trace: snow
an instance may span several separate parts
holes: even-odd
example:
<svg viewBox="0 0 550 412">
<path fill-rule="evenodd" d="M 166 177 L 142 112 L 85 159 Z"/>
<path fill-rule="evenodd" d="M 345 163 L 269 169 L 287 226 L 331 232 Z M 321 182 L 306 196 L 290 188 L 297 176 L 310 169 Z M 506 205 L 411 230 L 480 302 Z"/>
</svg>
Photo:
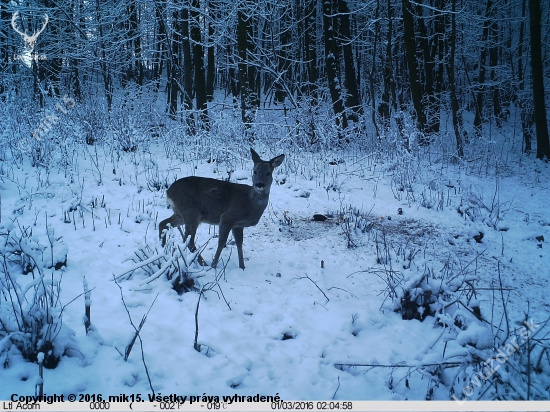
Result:
<svg viewBox="0 0 550 412">
<path fill-rule="evenodd" d="M 483 316 L 497 324 L 503 308 L 496 308 L 492 291 L 481 289 L 499 285 L 509 288 L 507 305 L 511 321 L 521 324 L 529 300 L 531 317 L 541 323 L 548 317 L 549 218 L 550 166 L 529 156 L 502 166 L 498 174 L 462 169 L 460 165 L 379 159 L 376 163 L 365 153 L 330 152 L 318 155 L 288 148 L 282 167 L 275 171 L 269 206 L 257 226 L 244 229 L 245 270 L 239 269 L 235 244 L 230 240 L 217 270 L 192 265 L 198 287 L 213 281 L 227 262 L 219 287 L 203 294 L 198 318 L 200 353 L 193 348 L 198 291 L 178 295 L 164 275 L 150 283 L 141 269 L 118 279 L 131 320 L 136 327 L 149 310 L 141 334 L 145 359 L 154 393 L 186 395 L 278 395 L 284 400 L 325 399 L 374 400 L 426 399 L 427 383 L 421 372 L 412 373 L 406 389 L 403 382 L 406 370 L 345 365 L 423 365 L 467 357 L 471 347 L 481 351 L 494 346 L 493 329 L 481 321 L 471 321 L 454 337 L 441 327 L 472 313 L 455 303 L 437 318 L 403 320 L 388 295 L 383 265 L 391 265 L 404 276 L 402 287 L 411 286 L 412 300 L 420 301 L 431 283 L 418 285 L 425 268 L 444 272 L 446 262 L 463 275 L 444 284 L 450 294 L 466 280 L 476 281 L 479 289 L 469 304 L 480 307 Z M 65 349 L 56 368 L 44 370 L 44 391 L 49 394 L 96 393 L 102 396 L 151 392 L 137 340 L 127 361 L 121 355 L 135 334 L 113 278 L 136 267 L 135 253 L 147 245 L 158 254 L 164 253 L 158 240 L 158 222 L 170 216 L 163 191 L 147 190 L 144 155 L 123 152 L 116 165 L 116 175 L 107 152 L 99 149 L 101 184 L 86 148 L 81 148 L 76 166 L 78 179 L 71 180 L 54 168 L 46 179 L 26 161 L 23 167 L 3 165 L 0 183 L 2 190 L 2 231 L 31 226 L 33 235 L 20 244 L 23 251 L 39 264 L 47 284 L 53 277 L 60 287 L 63 323 L 56 344 Z M 0 369 L 0 399 L 8 399 L 12 393 L 34 395 L 38 365 L 23 358 L 14 344 L 0 340 L 0 359 L 8 365 Z M 225 166 L 200 155 L 183 163 L 176 156 L 167 158 L 161 143 L 147 146 L 150 159 L 169 180 L 188 175 L 227 178 Z M 375 225 L 371 232 L 353 231 L 354 248 L 348 248 L 342 219 L 352 206 Z M 250 185 L 252 162 L 246 149 L 231 148 L 241 169 L 227 166 L 232 181 Z M 211 263 L 217 244 L 213 229 L 203 223 L 197 234 L 197 245 L 208 243 L 202 255 Z M 450 379 L 434 388 L 432 399 L 449 400 Z M 391 262 L 378 259 L 382 233 L 391 245 Z M 14 272 L 26 292 L 42 281 Z M 91 305 L 91 328 L 87 336 L 82 322 L 85 304 Z M 266 160 L 285 150 L 263 148 L 260 154 Z M 408 269 L 402 252 L 418 250 Z M 53 270 L 50 241 L 53 245 L 53 263 L 66 261 L 66 266 Z M 315 212 L 330 217 L 322 223 L 311 220 Z M 472 238 L 482 232 L 481 244 Z M 342 162 L 328 163 L 340 155 Z"/>
<path fill-rule="evenodd" d="M 479 349 L 483 349 L 492 347 L 493 343 L 492 338 L 486 327 L 476 322 L 469 325 L 468 329 L 459 333 L 457 337 L 457 341 L 460 345 L 465 346 L 468 344 L 475 347 Z"/>
</svg>

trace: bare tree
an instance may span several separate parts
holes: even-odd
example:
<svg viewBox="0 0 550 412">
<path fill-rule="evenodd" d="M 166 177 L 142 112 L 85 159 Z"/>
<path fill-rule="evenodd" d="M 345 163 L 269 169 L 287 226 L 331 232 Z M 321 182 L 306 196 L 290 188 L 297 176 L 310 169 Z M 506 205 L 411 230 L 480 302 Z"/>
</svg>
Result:
<svg viewBox="0 0 550 412">
<path fill-rule="evenodd" d="M 548 132 L 545 103 L 544 80 L 543 76 L 541 34 L 541 13 L 540 0 L 529 0 L 530 16 L 531 53 L 532 86 L 537 142 L 537 158 L 542 159 L 550 159 L 550 144 Z"/>
<path fill-rule="evenodd" d="M 333 18 L 335 11 L 331 0 L 323 0 L 323 17 L 325 53 L 326 74 L 334 113 L 336 118 L 336 124 L 342 129 L 348 128 L 347 116 L 344 109 L 344 103 L 342 93 L 342 85 L 338 73 L 338 65 L 339 63 L 337 59 L 338 53 L 334 29 L 335 22 Z M 341 134 L 339 137 L 342 138 Z"/>
<path fill-rule="evenodd" d="M 201 13 L 200 5 L 198 0 L 191 0 L 190 9 L 191 24 L 190 31 L 190 35 L 193 46 L 192 49 L 193 55 L 195 90 L 196 107 L 199 111 L 204 125 L 208 126 L 208 118 L 207 103 L 206 86 L 204 56 L 204 50 L 202 42 L 200 17 Z"/>
<path fill-rule="evenodd" d="M 451 13 L 450 17 L 451 21 L 450 53 L 449 62 L 447 67 L 447 71 L 449 80 L 449 85 L 451 105 L 453 128 L 455 135 L 458 156 L 463 158 L 464 154 L 462 132 L 463 128 L 462 123 L 462 117 L 459 111 L 459 105 L 457 95 L 457 88 L 455 74 L 456 35 L 456 0 L 451 0 Z"/>
<path fill-rule="evenodd" d="M 413 15 L 412 6 L 409 0 L 402 0 L 402 4 L 403 24 L 404 30 L 403 34 L 405 47 L 411 97 L 415 112 L 415 116 L 417 124 L 417 128 L 421 131 L 426 131 L 426 115 L 422 97 L 423 93 L 422 86 L 419 75 L 416 54 L 416 40 Z"/>
</svg>

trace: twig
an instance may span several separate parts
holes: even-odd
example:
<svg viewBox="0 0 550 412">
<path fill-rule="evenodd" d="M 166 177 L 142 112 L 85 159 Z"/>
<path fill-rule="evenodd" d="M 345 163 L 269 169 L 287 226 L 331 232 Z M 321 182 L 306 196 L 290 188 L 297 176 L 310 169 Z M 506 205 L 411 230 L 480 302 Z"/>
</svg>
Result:
<svg viewBox="0 0 550 412">
<path fill-rule="evenodd" d="M 60 317 L 63 312 L 65 308 L 66 307 L 77 299 L 81 296 L 85 294 L 86 292 L 82 292 L 66 304 L 62 306 L 60 313 Z M 94 288 L 88 290 L 87 292 L 90 292 L 94 290 L 95 290 L 95 286 Z"/>
<path fill-rule="evenodd" d="M 330 300 L 327 296 L 322 290 L 316 283 L 317 282 L 313 281 L 307 274 L 305 276 L 301 277 L 295 278 L 295 280 L 300 280 L 306 278 L 310 280 L 324 296 L 325 297 L 327 302 L 331 301 Z"/>
<path fill-rule="evenodd" d="M 160 259 L 165 258 L 165 256 L 160 254 L 140 262 L 136 264 L 122 273 L 116 276 L 114 280 L 117 280 L 127 274 L 134 271 L 155 261 Z"/>
<path fill-rule="evenodd" d="M 125 309 L 128 315 L 130 323 L 136 332 L 136 333 L 132 340 L 126 349 L 124 359 L 126 361 L 130 353 L 136 338 L 139 338 L 140 344 L 141 349 L 142 359 L 148 380 L 152 393 L 155 393 L 148 370 L 145 360 L 144 355 L 143 343 L 141 337 L 139 333 L 145 322 L 148 315 L 158 296 L 158 292 L 150 307 L 143 317 L 138 328 L 134 325 L 130 313 L 124 299 L 123 294 L 122 288 L 113 275 L 113 278 L 120 291 L 122 301 Z"/>
<path fill-rule="evenodd" d="M 334 400 L 337 392 L 338 392 L 340 385 L 340 383 L 339 376 L 337 377 L 338 383 L 338 385 L 333 395 L 332 399 Z"/>
<path fill-rule="evenodd" d="M 357 298 L 357 296 L 350 292 L 342 288 L 336 287 L 331 287 L 329 288 L 328 289 L 328 290 L 335 289 L 341 290 L 345 292 L 350 294 L 352 297 Z"/>
<path fill-rule="evenodd" d="M 199 326 L 198 317 L 200 303 L 204 288 L 209 284 L 204 284 L 200 291 L 196 309 L 195 314 L 195 334 L 194 345 L 193 345 L 195 350 L 200 353 L 200 346 L 198 343 Z"/>
<path fill-rule="evenodd" d="M 222 273 L 225 273 L 227 265 L 229 261 L 228 259 L 220 272 L 216 274 L 215 281 L 206 283 L 200 290 L 195 313 L 195 330 L 194 349 L 200 353 L 201 346 L 198 342 L 199 328 L 199 323 L 198 319 L 200 303 L 202 297 L 205 291 L 211 291 L 217 285 L 223 298 L 230 310 L 232 310 L 227 300 L 224 295 L 220 285 L 219 284 L 219 280 L 221 279 Z"/>
<path fill-rule="evenodd" d="M 152 275 L 144 282 L 142 282 L 139 286 L 141 287 L 152 282 L 154 280 L 155 280 L 164 274 L 177 259 L 176 255 L 175 255 L 165 262 L 165 263 L 161 268 Z"/>
<path fill-rule="evenodd" d="M 509 321 L 507 311 L 506 301 L 505 301 L 502 288 L 503 288 L 501 276 L 500 265 L 500 261 L 497 262 L 498 273 L 499 283 L 501 290 L 500 289 L 501 295 L 501 297 L 503 305 L 503 315 L 505 316 L 506 324 L 506 336 L 503 341 L 506 342 L 508 339 L 510 331 L 509 325 Z"/>
<path fill-rule="evenodd" d="M 232 248 L 231 247 L 229 256 L 219 273 L 216 274 L 215 281 L 215 285 L 217 285 L 224 300 L 230 311 L 232 309 L 224 294 L 220 284 L 219 281 L 222 277 L 225 279 L 225 275 L 227 266 L 230 260 L 232 252 Z"/>
<path fill-rule="evenodd" d="M 463 362 L 443 362 L 439 363 L 432 363 L 415 365 L 401 364 L 366 364 L 356 363 L 358 364 L 352 363 L 335 363 L 334 366 L 357 367 L 369 367 L 376 368 L 374 367 L 395 368 L 417 368 L 437 366 L 458 367 L 463 365 Z"/>
<path fill-rule="evenodd" d="M 86 332 L 87 335 L 91 326 L 91 292 L 88 291 L 88 284 L 84 275 L 83 282 L 83 287 L 85 295 L 85 317 L 84 324 Z"/>
</svg>

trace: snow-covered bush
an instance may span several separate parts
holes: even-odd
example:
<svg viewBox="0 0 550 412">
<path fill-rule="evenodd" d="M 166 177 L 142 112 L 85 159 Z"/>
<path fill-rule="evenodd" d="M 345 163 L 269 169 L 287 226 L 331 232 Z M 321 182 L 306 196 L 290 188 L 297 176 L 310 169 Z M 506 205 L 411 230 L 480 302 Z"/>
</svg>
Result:
<svg viewBox="0 0 550 412">
<path fill-rule="evenodd" d="M 475 222 L 481 222 L 485 224 L 489 227 L 496 230 L 507 230 L 506 226 L 502 224 L 503 218 L 510 209 L 512 205 L 512 201 L 500 201 L 498 180 L 498 176 L 494 192 L 490 196 L 489 202 L 485 200 L 483 194 L 476 191 L 472 188 L 466 191 L 462 197 L 460 203 L 457 208 L 457 212 L 466 219 Z"/>
<path fill-rule="evenodd" d="M 103 143 L 105 139 L 106 130 L 105 111 L 101 106 L 95 105 L 82 105 L 78 104 L 72 113 L 74 120 L 74 125 L 78 128 L 75 132 L 76 141 L 80 142 L 84 140 L 87 145 L 94 145 L 96 142 Z"/>
<path fill-rule="evenodd" d="M 41 272 L 45 269 L 53 268 L 57 271 L 66 265 L 68 249 L 67 245 L 59 238 L 56 239 L 52 228 L 48 225 L 47 232 L 48 245 L 44 245 L 42 241 L 37 236 L 33 235 L 32 229 L 28 227 L 16 227 L 14 223 L 11 223 L 0 226 L 0 240 L 2 247 L 2 256 L 12 267 L 11 272 L 17 265 L 21 270 L 24 275 L 31 273 L 36 270 Z"/>
<path fill-rule="evenodd" d="M 508 325 L 500 328 L 478 319 L 470 312 L 462 310 L 459 315 L 463 322 L 457 327 L 456 316 L 452 325 L 441 317 L 437 317 L 451 331 L 450 335 L 454 335 L 454 340 L 447 338 L 447 344 L 457 360 L 462 361 L 459 368 L 441 375 L 443 381 L 450 389 L 450 397 L 460 403 L 469 400 L 547 400 L 550 389 L 550 359 L 548 355 L 550 347 L 546 338 L 548 334 L 548 320 L 542 323 L 537 323 L 526 314 L 523 322 L 517 322 L 519 326 L 509 330 Z"/>
<path fill-rule="evenodd" d="M 131 259 L 136 264 L 122 273 L 116 276 L 117 280 L 124 279 L 128 281 L 136 271 L 143 271 L 147 278 L 141 282 L 141 286 L 145 286 L 161 277 L 166 279 L 172 283 L 172 288 L 181 294 L 197 289 L 198 284 L 196 278 L 196 274 L 191 271 L 190 267 L 196 259 L 201 260 L 200 253 L 203 248 L 193 253 L 189 252 L 187 244 L 179 241 L 179 232 L 170 229 L 166 235 L 166 243 L 163 250 L 159 253 L 157 249 L 153 249 L 147 245 L 139 248 Z"/>
<path fill-rule="evenodd" d="M 110 130 L 114 138 L 113 141 L 114 147 L 125 152 L 135 152 L 146 147 L 150 144 L 151 128 L 158 124 L 153 111 L 150 109 L 155 105 L 153 101 L 142 94 L 136 89 L 132 87 L 128 87 L 121 95 L 117 95 L 114 101 L 113 107 L 109 114 L 108 121 Z"/>
<path fill-rule="evenodd" d="M 11 224 L 0 226 L 0 363 L 6 367 L 10 366 L 10 357 L 17 351 L 28 361 L 37 363 L 38 357 L 42 358 L 42 364 L 47 368 L 55 368 L 62 356 L 75 347 L 73 339 L 74 332 L 62 323 L 63 307 L 59 299 L 61 287 L 62 273 L 55 270 L 66 264 L 67 247 L 53 236 L 53 230 L 48 227 L 49 246 L 43 246 L 38 238 L 32 235 L 29 229 L 20 229 Z M 50 268 L 51 273 L 45 274 L 46 268 Z"/>
</svg>

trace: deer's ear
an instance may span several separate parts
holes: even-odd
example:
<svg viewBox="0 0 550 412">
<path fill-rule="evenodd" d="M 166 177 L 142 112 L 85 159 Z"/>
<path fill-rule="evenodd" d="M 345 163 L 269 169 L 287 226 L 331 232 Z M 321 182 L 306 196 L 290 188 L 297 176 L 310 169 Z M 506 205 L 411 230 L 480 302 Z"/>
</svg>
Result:
<svg viewBox="0 0 550 412">
<path fill-rule="evenodd" d="M 250 148 L 252 157 L 252 159 L 255 164 L 263 162 L 262 161 L 262 160 L 258 154 L 253 150 L 255 149 Z"/>
<path fill-rule="evenodd" d="M 270 160 L 270 163 L 273 168 L 275 168 L 281 165 L 285 157 L 284 153 Z"/>
</svg>

